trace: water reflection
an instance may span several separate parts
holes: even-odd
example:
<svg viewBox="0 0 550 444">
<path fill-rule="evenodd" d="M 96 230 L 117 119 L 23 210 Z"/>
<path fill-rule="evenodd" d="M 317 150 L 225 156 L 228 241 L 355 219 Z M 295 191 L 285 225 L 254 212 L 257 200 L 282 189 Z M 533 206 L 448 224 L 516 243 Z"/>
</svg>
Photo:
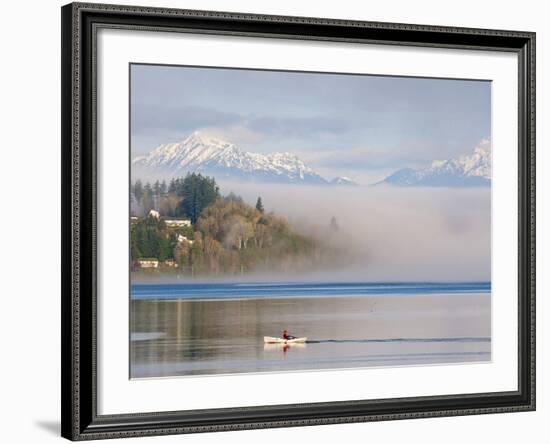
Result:
<svg viewBox="0 0 550 444">
<path fill-rule="evenodd" d="M 350 367 L 385 365 L 481 361 L 490 360 L 490 297 L 483 295 L 420 296 L 416 297 L 342 297 L 315 299 L 282 299 L 212 300 L 130 300 L 130 339 L 131 377 L 143 377 Z M 297 336 L 308 336 L 308 344 L 264 344 L 263 336 L 278 336 L 285 329 Z M 436 341 L 402 341 L 406 338 L 436 338 Z"/>
<path fill-rule="evenodd" d="M 290 349 L 295 349 L 306 348 L 306 343 L 264 343 L 264 351 L 279 352 L 283 351 L 282 352 L 286 354 L 289 350 Z"/>
</svg>

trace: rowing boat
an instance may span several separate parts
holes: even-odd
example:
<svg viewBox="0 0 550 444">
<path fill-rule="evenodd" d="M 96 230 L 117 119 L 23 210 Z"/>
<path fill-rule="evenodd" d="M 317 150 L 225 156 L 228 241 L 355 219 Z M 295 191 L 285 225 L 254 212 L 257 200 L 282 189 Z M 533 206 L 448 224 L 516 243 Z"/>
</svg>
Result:
<svg viewBox="0 0 550 444">
<path fill-rule="evenodd" d="M 304 343 L 307 341 L 307 337 L 297 338 L 287 339 L 275 337 L 264 336 L 264 343 L 275 344 L 287 344 L 300 343 Z"/>
</svg>

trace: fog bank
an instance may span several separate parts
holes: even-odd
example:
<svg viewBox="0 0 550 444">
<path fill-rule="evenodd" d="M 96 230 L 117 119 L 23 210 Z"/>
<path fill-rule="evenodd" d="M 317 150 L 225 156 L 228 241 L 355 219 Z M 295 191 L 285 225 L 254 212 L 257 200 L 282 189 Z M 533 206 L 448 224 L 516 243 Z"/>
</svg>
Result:
<svg viewBox="0 0 550 444">
<path fill-rule="evenodd" d="M 336 242 L 349 254 L 352 263 L 336 269 L 318 271 L 318 276 L 311 274 L 304 278 L 328 280 L 404 281 L 409 280 L 444 281 L 490 281 L 491 272 L 491 193 L 489 188 L 415 188 L 282 185 L 227 182 L 217 179 L 223 195 L 232 191 L 242 196 L 247 203 L 254 205 L 260 195 L 266 211 L 272 211 L 287 218 L 294 226 L 305 234 L 324 232 L 322 228 L 329 226 L 332 216 L 336 218 L 338 229 L 334 235 L 328 234 L 327 243 Z"/>
</svg>

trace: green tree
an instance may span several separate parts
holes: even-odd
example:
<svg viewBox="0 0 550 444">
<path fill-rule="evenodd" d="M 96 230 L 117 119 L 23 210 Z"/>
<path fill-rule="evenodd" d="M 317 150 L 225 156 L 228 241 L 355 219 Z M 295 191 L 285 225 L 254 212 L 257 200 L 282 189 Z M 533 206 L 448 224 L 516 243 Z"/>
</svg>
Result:
<svg viewBox="0 0 550 444">
<path fill-rule="evenodd" d="M 159 258 L 160 243 L 160 239 L 158 227 L 158 219 L 152 216 L 148 216 L 145 220 L 146 232 L 146 236 L 144 250 L 144 256 L 149 257 Z"/>
<path fill-rule="evenodd" d="M 261 197 L 258 197 L 255 209 L 257 210 L 261 213 L 264 213 L 264 209 Z"/>
<path fill-rule="evenodd" d="M 138 203 L 141 203 L 141 200 L 143 196 L 143 186 L 142 181 L 138 179 L 134 184 L 132 191 L 135 198 Z"/>
<path fill-rule="evenodd" d="M 208 177 L 193 173 L 187 175 L 181 183 L 180 188 L 176 183 L 176 192 L 182 197 L 181 208 L 182 212 L 190 219 L 192 224 L 196 223 L 203 209 L 208 206 L 220 197 L 219 188 L 213 178 Z"/>
<path fill-rule="evenodd" d="M 146 183 L 143 189 L 143 195 L 141 204 L 144 212 L 145 217 L 149 214 L 150 210 L 154 208 L 154 202 L 153 191 L 151 185 L 148 183 Z"/>
<path fill-rule="evenodd" d="M 172 258 L 173 254 L 173 251 L 171 247 L 169 238 L 165 237 L 167 236 L 159 236 L 159 240 L 158 244 L 159 246 L 158 257 L 159 261 L 164 261 L 167 259 Z"/>
<path fill-rule="evenodd" d="M 140 258 L 143 257 L 141 249 L 144 243 L 144 235 L 143 226 L 141 222 L 132 227 L 131 236 L 131 259 L 135 261 Z"/>
<path fill-rule="evenodd" d="M 176 181 L 173 177 L 170 181 L 168 188 L 168 193 L 176 193 Z"/>
<path fill-rule="evenodd" d="M 155 195 L 160 196 L 161 192 L 161 185 L 159 181 L 158 180 L 154 183 L 153 187 L 153 191 Z"/>
</svg>

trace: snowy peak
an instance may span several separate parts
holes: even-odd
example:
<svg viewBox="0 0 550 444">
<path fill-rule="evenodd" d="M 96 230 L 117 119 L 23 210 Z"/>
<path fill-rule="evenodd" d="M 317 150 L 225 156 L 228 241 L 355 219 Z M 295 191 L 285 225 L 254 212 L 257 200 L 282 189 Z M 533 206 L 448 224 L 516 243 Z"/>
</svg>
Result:
<svg viewBox="0 0 550 444">
<path fill-rule="evenodd" d="M 400 169 L 377 184 L 387 184 L 399 186 L 450 186 L 457 187 L 490 186 L 491 180 L 491 144 L 489 139 L 483 139 L 470 155 L 466 155 L 455 159 L 441 160 L 433 161 L 430 167 L 414 169 L 410 168 Z"/>
<path fill-rule="evenodd" d="M 134 164 L 152 167 L 159 167 L 171 169 L 177 169 L 195 163 L 199 163 L 217 158 L 224 157 L 229 159 L 234 156 L 237 149 L 234 145 L 217 139 L 204 136 L 196 131 L 182 142 L 178 143 L 162 144 L 156 148 L 147 156 L 134 159 Z"/>
<path fill-rule="evenodd" d="M 333 178 L 330 182 L 331 185 L 336 185 L 351 186 L 355 186 L 358 184 L 349 178 L 344 176 Z"/>
<path fill-rule="evenodd" d="M 491 145 L 490 140 L 484 139 L 475 149 L 473 155 L 463 157 L 460 159 L 464 169 L 464 174 L 472 176 L 482 177 L 489 180 L 491 179 L 491 169 L 492 165 L 491 158 Z"/>
<path fill-rule="evenodd" d="M 133 159 L 133 167 L 138 173 L 143 172 L 151 175 L 160 174 L 172 176 L 185 174 L 189 172 L 199 172 L 212 175 L 259 181 L 298 183 L 303 182 L 323 184 L 327 182 L 296 156 L 290 153 L 275 153 L 267 154 L 253 153 L 240 150 L 237 146 L 229 142 L 215 138 L 198 131 L 193 133 L 183 141 L 178 143 L 163 144 L 155 148 L 149 155 Z"/>
<path fill-rule="evenodd" d="M 466 176 L 472 176 L 490 179 L 491 177 L 491 164 L 490 141 L 485 138 L 474 150 L 473 154 L 461 157 L 457 159 L 452 159 L 441 161 L 433 161 L 430 170 L 434 171 L 439 170 L 444 170 Z"/>
</svg>

